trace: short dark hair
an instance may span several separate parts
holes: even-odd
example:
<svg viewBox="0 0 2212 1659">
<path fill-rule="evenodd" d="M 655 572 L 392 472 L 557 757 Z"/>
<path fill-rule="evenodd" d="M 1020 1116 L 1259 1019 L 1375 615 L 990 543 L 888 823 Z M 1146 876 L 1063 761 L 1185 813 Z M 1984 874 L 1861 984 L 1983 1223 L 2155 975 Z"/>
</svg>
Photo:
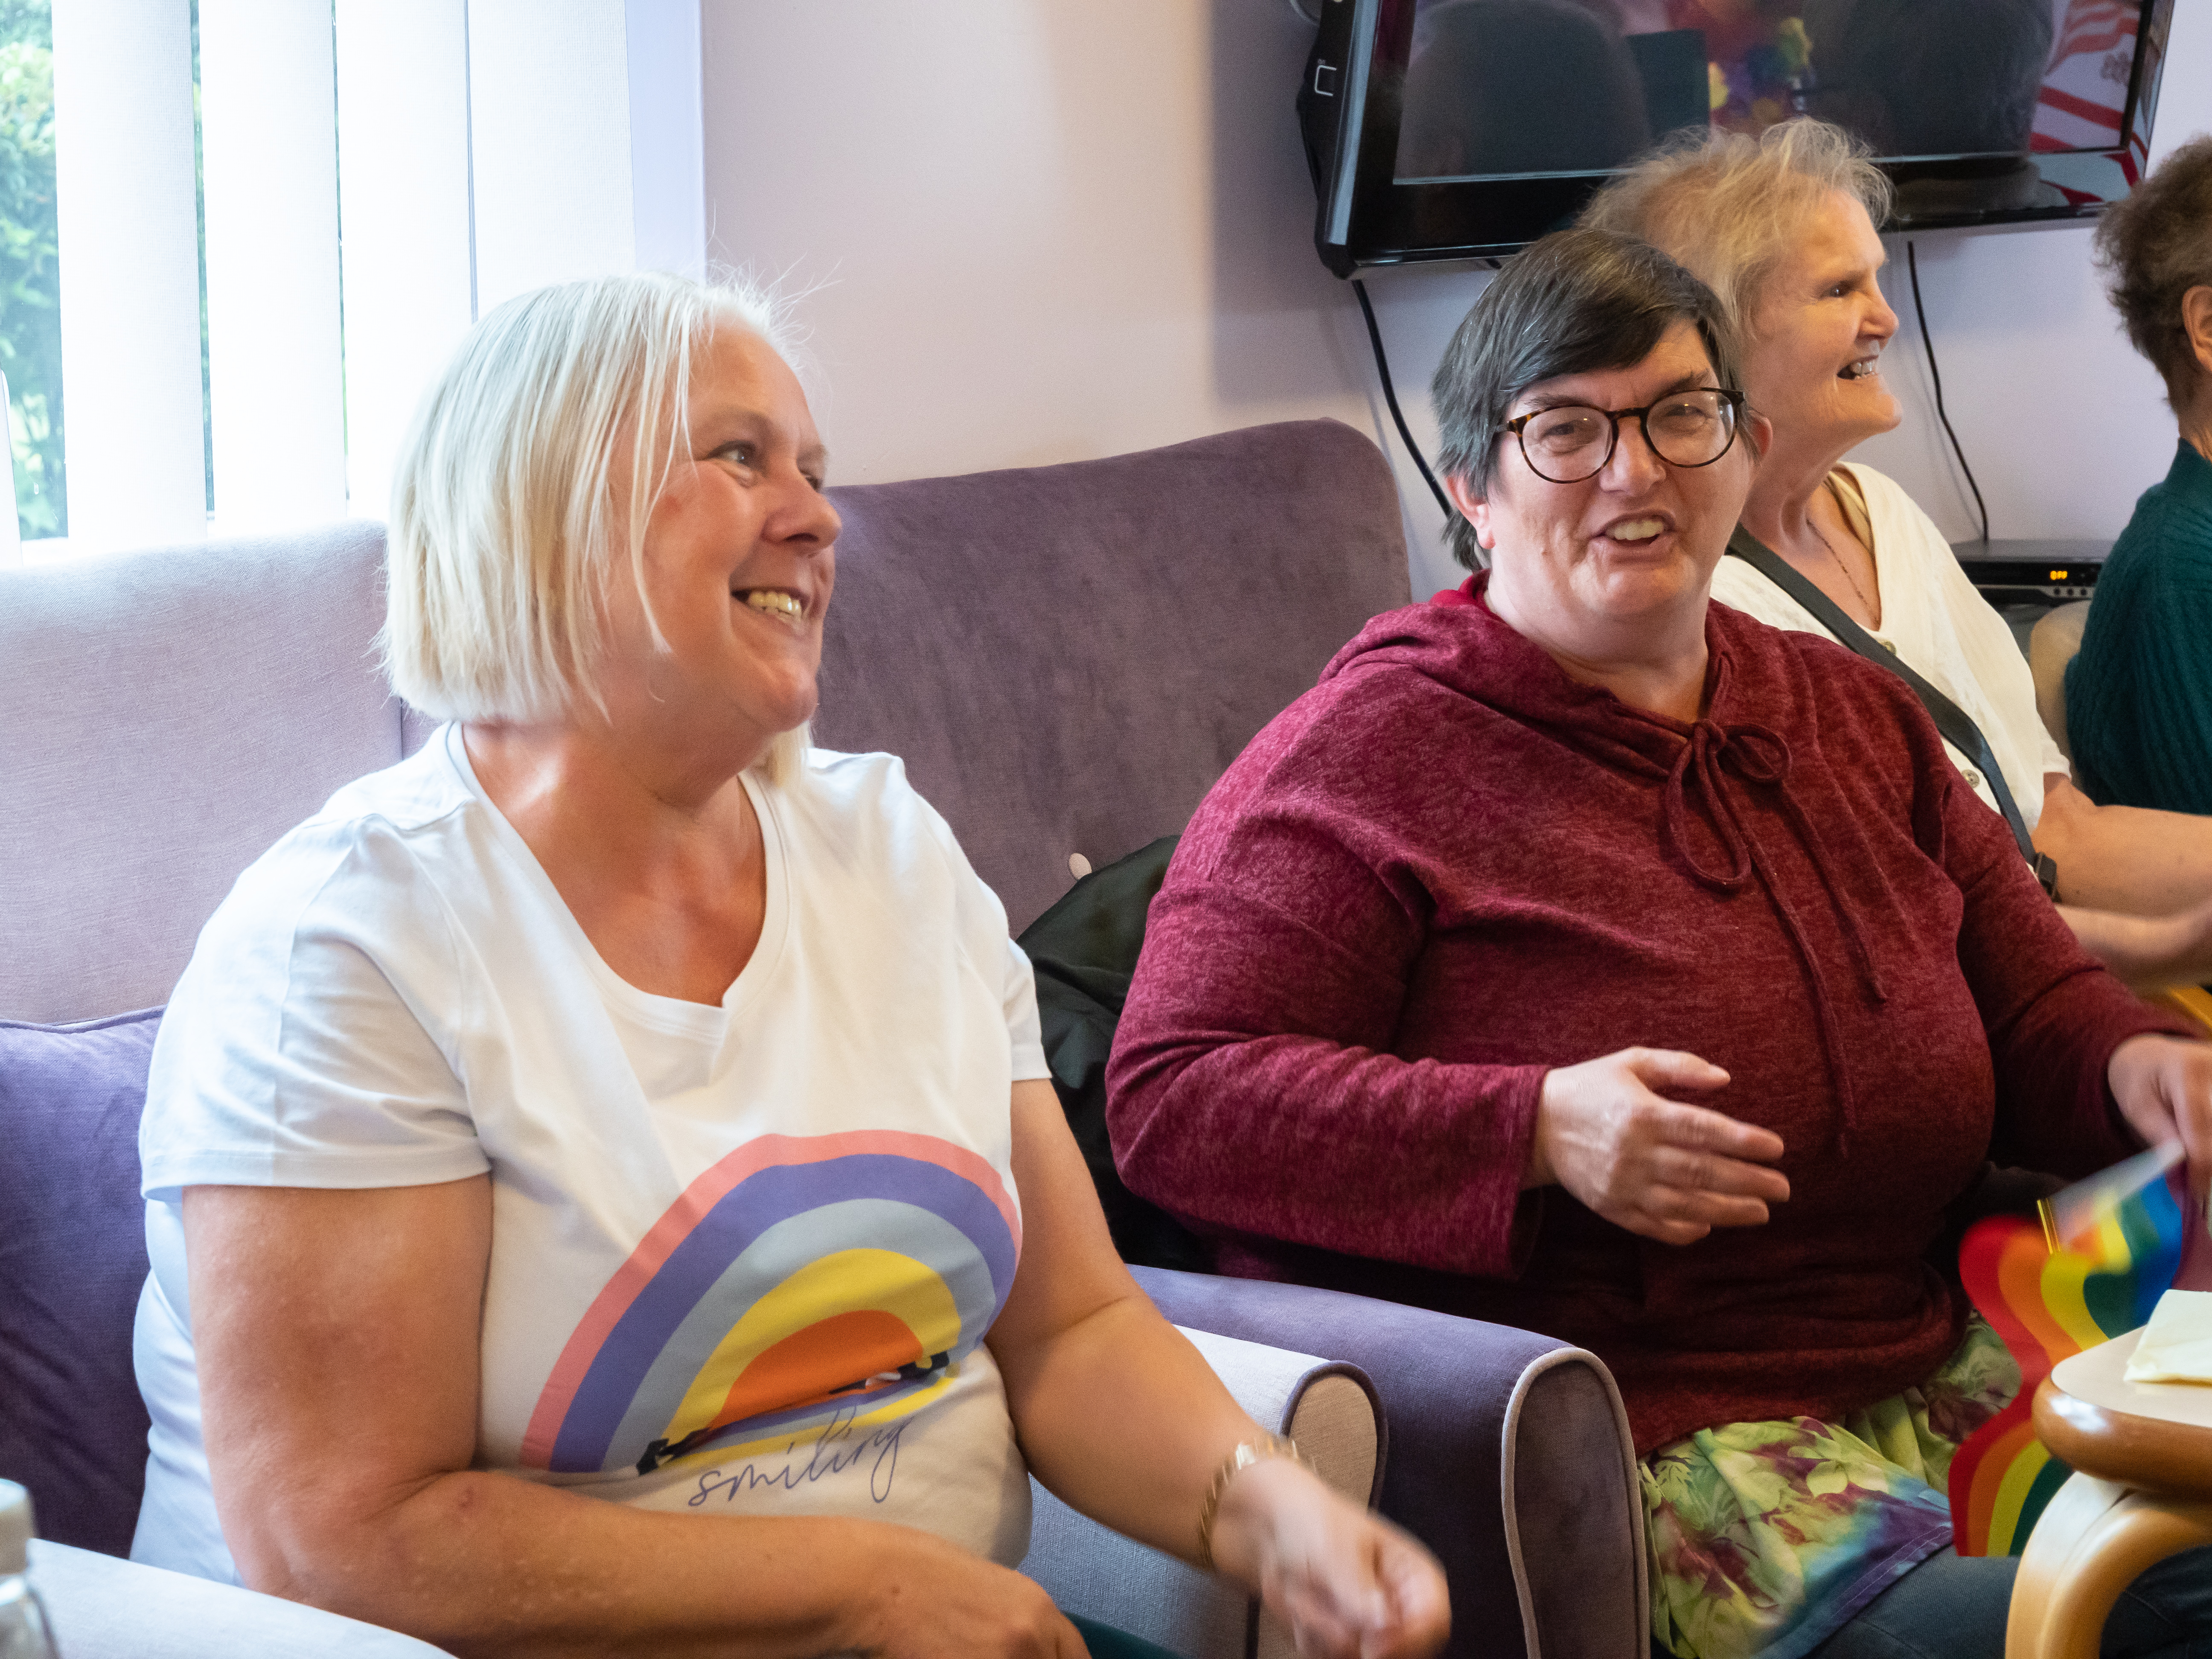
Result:
<svg viewBox="0 0 2212 1659">
<path fill-rule="evenodd" d="M 1669 329 L 1682 320 L 1695 325 L 1723 390 L 1741 389 L 1736 338 L 1719 300 L 1696 276 L 1648 243 L 1613 232 L 1576 228 L 1544 237 L 1512 259 L 1475 302 L 1453 337 L 1436 372 L 1431 390 L 1442 434 L 1440 470 L 1464 479 L 1476 496 L 1489 493 L 1499 431 L 1513 403 L 1533 385 L 1563 375 L 1635 366 L 1649 355 Z M 1447 530 L 1452 552 L 1462 564 L 1474 568 L 1481 559 L 1472 525 L 1455 514 Z"/>
<path fill-rule="evenodd" d="M 2104 210 L 2094 237 L 2098 259 L 2110 278 L 2108 292 L 2136 348 L 2161 374 L 2175 412 L 2183 415 L 2192 398 L 2200 372 L 2182 317 L 2182 298 L 2195 286 L 2212 286 L 2212 137 L 2203 137 L 2180 146 L 2125 198 Z"/>
</svg>

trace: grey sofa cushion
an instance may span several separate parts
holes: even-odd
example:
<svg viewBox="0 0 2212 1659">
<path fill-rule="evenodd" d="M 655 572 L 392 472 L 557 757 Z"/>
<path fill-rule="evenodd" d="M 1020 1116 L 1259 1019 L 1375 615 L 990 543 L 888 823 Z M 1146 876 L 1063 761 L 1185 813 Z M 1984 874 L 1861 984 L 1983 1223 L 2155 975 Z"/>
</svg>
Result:
<svg viewBox="0 0 2212 1659">
<path fill-rule="evenodd" d="M 1266 721 L 1311 685 L 1328 659 L 1370 617 L 1409 599 L 1398 501 L 1387 463 L 1369 440 L 1333 421 L 1258 427 L 1108 460 L 832 490 L 843 521 L 815 740 L 835 750 L 880 749 L 904 757 L 915 785 L 945 816 L 1018 933 L 1071 884 L 1071 853 L 1100 867 L 1183 825 L 1209 787 Z"/>
<path fill-rule="evenodd" d="M 134 1378 L 131 1343 L 134 1311 L 148 1268 L 137 1141 L 150 1053 L 161 1011 L 148 1010 L 75 1026 L 47 1027 L 0 1021 L 0 1475 L 29 1488 L 42 1536 L 112 1554 L 128 1553 L 143 1488 L 149 1419 Z"/>
<path fill-rule="evenodd" d="M 0 1018 L 79 1020 L 166 1001 L 201 927 L 242 868 L 345 781 L 400 758 L 400 716 L 368 654 L 380 615 L 381 526 L 359 522 L 285 537 L 199 545 L 0 572 Z"/>
</svg>

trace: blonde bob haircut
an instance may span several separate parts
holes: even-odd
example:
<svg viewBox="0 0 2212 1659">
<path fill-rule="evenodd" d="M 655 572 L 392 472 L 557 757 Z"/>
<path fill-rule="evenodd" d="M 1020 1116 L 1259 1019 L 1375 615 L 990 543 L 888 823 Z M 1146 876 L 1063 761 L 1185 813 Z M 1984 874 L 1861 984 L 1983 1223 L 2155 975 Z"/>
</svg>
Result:
<svg viewBox="0 0 2212 1659">
<path fill-rule="evenodd" d="M 1662 249 L 1698 276 L 1716 294 L 1741 339 L 1756 340 L 1756 313 L 1763 288 L 1831 192 L 1839 191 L 1861 204 L 1877 229 L 1889 213 L 1893 188 L 1863 143 L 1838 125 L 1801 117 L 1769 127 L 1756 139 L 1717 128 L 1671 142 L 1622 173 L 1596 195 L 1577 223 L 1638 237 Z"/>
<path fill-rule="evenodd" d="M 459 721 L 533 722 L 559 719 L 580 705 L 605 708 L 599 682 L 607 595 L 619 572 L 635 585 L 657 651 L 667 647 L 642 583 L 645 530 L 675 465 L 688 455 L 690 371 L 719 327 L 744 328 L 788 361 L 791 345 L 778 299 L 742 280 L 705 284 L 667 274 L 633 274 L 549 287 L 506 302 L 473 326 L 418 409 L 396 468 L 387 543 L 386 617 L 378 646 L 392 690 L 426 714 Z M 803 767 L 807 742 L 805 726 L 779 735 L 760 769 L 775 784 L 793 782 Z"/>
</svg>

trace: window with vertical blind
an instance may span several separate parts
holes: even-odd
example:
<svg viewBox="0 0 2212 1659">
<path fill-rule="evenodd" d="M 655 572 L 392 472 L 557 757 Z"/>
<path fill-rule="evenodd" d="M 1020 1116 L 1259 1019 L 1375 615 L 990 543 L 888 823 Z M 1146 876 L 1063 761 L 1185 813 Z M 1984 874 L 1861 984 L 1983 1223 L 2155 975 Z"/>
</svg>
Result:
<svg viewBox="0 0 2212 1659">
<path fill-rule="evenodd" d="M 422 389 L 479 312 L 540 283 L 647 264 L 697 270 L 703 227 L 697 0 L 0 0 L 0 368 L 7 376 L 23 556 L 34 561 L 385 514 L 392 463 Z M 633 107 L 652 118 L 634 135 Z"/>
</svg>

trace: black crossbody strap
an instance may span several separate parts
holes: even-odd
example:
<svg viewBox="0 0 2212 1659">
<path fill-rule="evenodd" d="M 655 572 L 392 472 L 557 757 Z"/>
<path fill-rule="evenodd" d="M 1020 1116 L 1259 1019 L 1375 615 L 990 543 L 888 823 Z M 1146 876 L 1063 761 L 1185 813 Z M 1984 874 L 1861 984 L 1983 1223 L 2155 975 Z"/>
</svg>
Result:
<svg viewBox="0 0 2212 1659">
<path fill-rule="evenodd" d="M 1989 781 L 1991 792 L 2023 855 L 2048 893 L 2055 890 L 2057 869 L 2049 857 L 2038 852 L 2003 774 L 1984 733 L 1969 715 L 1942 691 L 1870 635 L 1801 572 L 1739 526 L 1729 542 L 1728 554 L 1743 559 L 1809 612 L 1838 642 L 1902 680 L 1915 692 L 1945 739 L 1974 763 Z"/>
</svg>

